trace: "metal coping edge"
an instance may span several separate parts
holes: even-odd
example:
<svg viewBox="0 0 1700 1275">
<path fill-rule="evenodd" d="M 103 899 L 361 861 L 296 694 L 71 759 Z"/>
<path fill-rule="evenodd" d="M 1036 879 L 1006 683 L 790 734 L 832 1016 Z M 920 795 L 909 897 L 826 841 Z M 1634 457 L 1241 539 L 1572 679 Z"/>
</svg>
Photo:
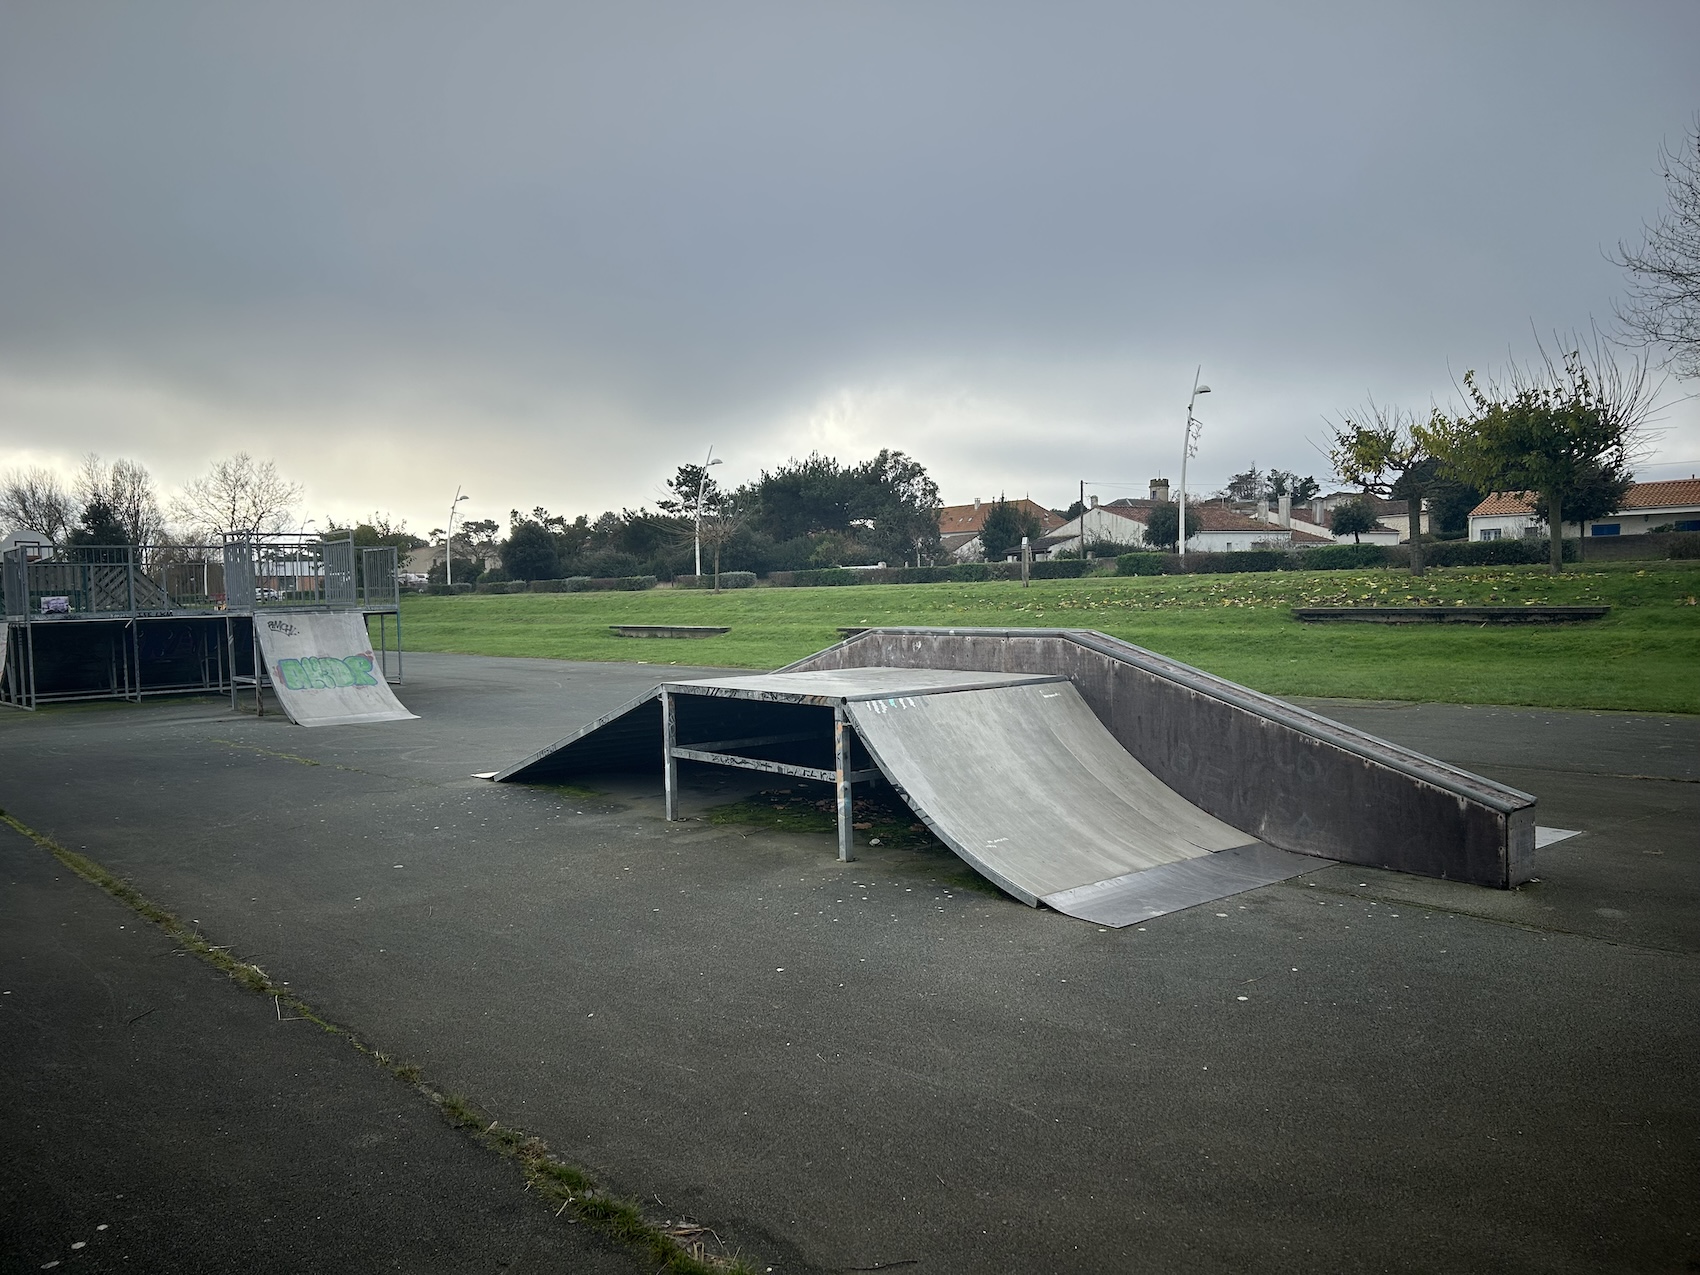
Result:
<svg viewBox="0 0 1700 1275">
<path fill-rule="evenodd" d="M 1257 716 L 1267 718 L 1341 750 L 1394 769 L 1410 777 L 1486 805 L 1506 817 L 1537 805 L 1533 796 L 1281 700 L 1096 630 L 979 628 L 903 626 L 872 627 L 776 672 L 795 671 L 797 666 L 879 634 L 927 636 L 1061 638 Z"/>
</svg>

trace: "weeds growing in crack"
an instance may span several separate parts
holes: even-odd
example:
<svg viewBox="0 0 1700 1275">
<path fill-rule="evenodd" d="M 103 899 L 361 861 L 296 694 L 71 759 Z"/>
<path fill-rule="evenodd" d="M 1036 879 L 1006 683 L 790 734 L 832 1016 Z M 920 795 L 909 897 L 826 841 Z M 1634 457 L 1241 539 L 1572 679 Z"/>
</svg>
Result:
<svg viewBox="0 0 1700 1275">
<path fill-rule="evenodd" d="M 542 1140 L 491 1120 L 460 1095 L 439 1093 L 423 1083 L 419 1065 L 400 1061 L 366 1044 L 349 1030 L 318 1015 L 304 1000 L 272 981 L 260 966 L 231 956 L 226 945 L 213 945 L 199 933 L 99 864 L 58 844 L 1 809 L 0 821 L 45 850 L 70 871 L 98 887 L 162 930 L 180 950 L 197 956 L 249 990 L 274 1000 L 282 1020 L 284 1011 L 344 1040 L 394 1077 L 412 1087 L 436 1104 L 446 1121 L 491 1151 L 517 1162 L 529 1188 L 554 1205 L 557 1215 L 570 1208 L 578 1220 L 625 1244 L 640 1249 L 658 1264 L 658 1275 L 753 1275 L 753 1269 L 741 1260 L 708 1253 L 699 1237 L 713 1233 L 692 1223 L 652 1222 L 637 1204 L 602 1191 L 587 1172 L 554 1158 Z"/>
</svg>

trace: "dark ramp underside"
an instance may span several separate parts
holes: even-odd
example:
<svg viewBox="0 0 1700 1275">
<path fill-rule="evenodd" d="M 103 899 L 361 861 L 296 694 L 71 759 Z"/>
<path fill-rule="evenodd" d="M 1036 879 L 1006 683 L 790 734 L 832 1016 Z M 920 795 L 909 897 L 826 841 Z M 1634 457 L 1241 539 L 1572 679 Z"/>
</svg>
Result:
<svg viewBox="0 0 1700 1275">
<path fill-rule="evenodd" d="M 833 705 L 842 705 L 871 761 L 945 845 L 1014 898 L 1109 926 L 1126 925 L 1316 869 L 1326 861 L 1273 849 L 1203 811 L 1165 786 L 1115 741 L 1069 682 L 1047 678 L 995 679 L 944 671 L 933 686 L 911 671 L 869 669 L 671 682 L 680 745 L 819 734 L 819 743 L 792 742 L 767 751 L 807 765 L 833 765 L 819 750 L 830 740 Z M 644 771 L 663 762 L 660 687 L 493 777 L 502 782 L 550 783 L 593 771 Z"/>
</svg>

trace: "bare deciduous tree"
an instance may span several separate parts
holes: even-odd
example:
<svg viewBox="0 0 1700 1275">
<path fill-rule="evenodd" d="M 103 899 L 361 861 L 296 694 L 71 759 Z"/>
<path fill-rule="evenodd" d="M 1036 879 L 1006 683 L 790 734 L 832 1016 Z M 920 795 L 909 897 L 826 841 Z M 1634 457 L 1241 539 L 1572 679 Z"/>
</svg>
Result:
<svg viewBox="0 0 1700 1275">
<path fill-rule="evenodd" d="M 54 472 L 41 468 L 11 470 L 0 481 L 0 521 L 8 531 L 32 531 L 55 543 L 63 541 L 77 518 L 78 507 L 75 499 Z"/>
<path fill-rule="evenodd" d="M 1366 493 L 1407 501 L 1411 574 L 1421 576 L 1425 568 L 1421 527 L 1422 504 L 1427 489 L 1436 479 L 1438 465 L 1426 440 L 1424 422 L 1413 414 L 1370 400 L 1363 407 L 1343 415 L 1341 425 L 1334 427 L 1330 458 L 1341 481 L 1359 487 Z M 1433 411 L 1428 428 L 1443 417 Z"/>
<path fill-rule="evenodd" d="M 303 488 L 279 476 L 273 461 L 256 462 L 248 453 L 244 452 L 214 463 L 207 474 L 191 481 L 172 503 L 172 514 L 202 536 L 213 540 L 225 534 L 255 535 L 279 533 L 287 529 Z"/>
<path fill-rule="evenodd" d="M 1617 311 L 1622 327 L 1648 345 L 1664 346 L 1669 352 L 1669 366 L 1679 377 L 1700 377 L 1700 120 L 1700 116 L 1678 152 L 1663 148 L 1660 155 L 1671 207 L 1654 222 L 1645 226 L 1643 240 L 1633 247 L 1620 242 L 1613 260 L 1630 272 L 1630 300 Z"/>
</svg>

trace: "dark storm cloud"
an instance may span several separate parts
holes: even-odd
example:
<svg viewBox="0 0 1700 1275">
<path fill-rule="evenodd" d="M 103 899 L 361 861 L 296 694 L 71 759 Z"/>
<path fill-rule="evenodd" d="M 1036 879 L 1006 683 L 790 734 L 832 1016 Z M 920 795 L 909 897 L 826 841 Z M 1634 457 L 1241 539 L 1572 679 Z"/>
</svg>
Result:
<svg viewBox="0 0 1700 1275">
<path fill-rule="evenodd" d="M 1317 418 L 1362 398 L 1445 395 L 1457 370 L 1527 348 L 1530 326 L 1569 328 L 1608 314 L 1621 280 L 1600 253 L 1659 207 L 1656 149 L 1700 104 L 1700 10 L 1692 5 L 1305 6 L 269 5 L 10 5 L 0 15 L 0 371 L 33 405 L 92 386 L 180 399 L 197 423 L 138 437 L 190 468 L 227 438 L 327 423 L 401 441 L 478 437 L 477 455 L 524 456 L 538 439 L 575 454 L 541 466 L 566 505 L 635 502 L 710 435 L 754 465 L 818 444 L 915 446 L 947 483 L 1063 485 L 1082 475 L 1173 467 L 1171 428 L 1196 361 L 1217 384 L 1207 475 L 1257 459 L 1315 469 Z M 324 478 L 323 496 L 414 509 L 413 496 L 376 478 L 372 500 Z M 441 485 L 449 471 L 418 461 L 409 480 Z"/>
</svg>

